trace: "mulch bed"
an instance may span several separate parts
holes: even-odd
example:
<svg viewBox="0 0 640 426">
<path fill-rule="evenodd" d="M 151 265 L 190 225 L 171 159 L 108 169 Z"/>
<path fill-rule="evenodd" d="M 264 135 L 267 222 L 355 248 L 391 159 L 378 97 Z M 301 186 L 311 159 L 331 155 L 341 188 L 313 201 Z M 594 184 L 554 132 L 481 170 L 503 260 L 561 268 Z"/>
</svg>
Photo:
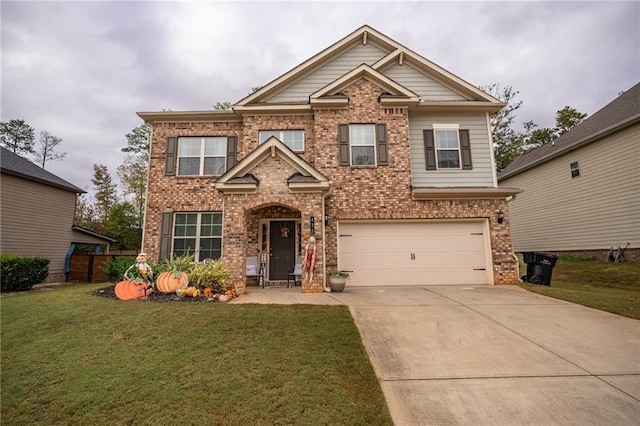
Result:
<svg viewBox="0 0 640 426">
<path fill-rule="evenodd" d="M 146 299 L 142 298 L 133 300 L 140 300 L 164 303 L 165 302 L 186 302 L 190 303 L 197 302 L 219 302 L 219 300 L 203 296 L 193 297 L 179 297 L 174 293 L 165 294 L 157 291 L 152 291 L 150 295 L 148 295 Z M 96 290 L 94 293 L 95 296 L 116 299 L 115 290 L 115 285 Z"/>
</svg>

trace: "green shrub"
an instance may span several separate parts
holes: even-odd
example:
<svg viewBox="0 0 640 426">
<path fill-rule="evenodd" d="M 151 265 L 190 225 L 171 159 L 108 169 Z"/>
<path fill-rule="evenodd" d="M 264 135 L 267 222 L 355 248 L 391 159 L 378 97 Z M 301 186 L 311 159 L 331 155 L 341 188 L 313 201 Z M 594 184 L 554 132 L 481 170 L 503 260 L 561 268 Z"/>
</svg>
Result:
<svg viewBox="0 0 640 426">
<path fill-rule="evenodd" d="M 230 279 L 229 274 L 222 261 L 217 260 L 206 264 L 200 263 L 194 264 L 188 275 L 190 284 L 202 289 L 209 287 L 215 292 L 223 292 L 229 283 Z"/>
<path fill-rule="evenodd" d="M 166 259 L 158 263 L 153 263 L 149 266 L 151 266 L 155 277 L 164 272 L 171 272 L 175 266 L 176 270 L 189 274 L 194 264 L 194 255 L 186 254 L 186 255 L 174 257 L 173 259 Z"/>
<path fill-rule="evenodd" d="M 103 271 L 108 280 L 115 283 L 124 280 L 124 274 L 128 268 L 132 265 L 136 264 L 136 258 L 132 256 L 115 256 L 105 261 L 102 266 Z"/>
<path fill-rule="evenodd" d="M 49 259 L 41 257 L 18 257 L 11 254 L 2 254 L 0 257 L 0 286 L 2 291 L 24 291 L 29 290 L 36 284 L 43 282 L 47 277 L 49 273 Z"/>
</svg>

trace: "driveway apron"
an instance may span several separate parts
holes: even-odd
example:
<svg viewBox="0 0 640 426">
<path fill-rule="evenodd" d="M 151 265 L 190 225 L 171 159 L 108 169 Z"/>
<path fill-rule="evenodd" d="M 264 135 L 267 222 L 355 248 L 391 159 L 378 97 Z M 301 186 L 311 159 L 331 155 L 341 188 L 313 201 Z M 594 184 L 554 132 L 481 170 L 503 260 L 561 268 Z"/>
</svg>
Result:
<svg viewBox="0 0 640 426">
<path fill-rule="evenodd" d="M 636 425 L 640 424 L 640 322 L 578 305 L 534 294 L 514 286 L 428 286 L 430 287 L 349 288 L 343 293 L 331 293 L 322 296 L 349 306 L 388 403 L 395 425 Z"/>
</svg>

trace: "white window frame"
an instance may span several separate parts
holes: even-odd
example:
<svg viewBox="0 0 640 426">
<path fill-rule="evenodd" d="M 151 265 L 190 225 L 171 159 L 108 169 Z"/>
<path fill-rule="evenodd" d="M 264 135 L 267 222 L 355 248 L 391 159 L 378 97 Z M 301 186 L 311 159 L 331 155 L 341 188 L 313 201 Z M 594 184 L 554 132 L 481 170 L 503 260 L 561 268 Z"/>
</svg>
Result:
<svg viewBox="0 0 640 426">
<path fill-rule="evenodd" d="M 580 168 L 579 161 L 574 161 L 570 163 L 570 169 L 571 177 L 572 179 L 576 178 L 580 176 Z"/>
<path fill-rule="evenodd" d="M 259 145 L 266 141 L 269 137 L 273 136 L 282 142 L 294 152 L 304 152 L 305 146 L 305 134 L 304 130 L 298 129 L 288 129 L 284 130 L 263 130 L 259 131 Z M 290 146 L 285 140 L 285 133 L 301 133 L 301 141 L 302 145 L 299 150 L 296 146 Z"/>
<path fill-rule="evenodd" d="M 349 151 L 350 165 L 353 166 L 369 167 L 373 166 L 377 166 L 378 159 L 377 158 L 377 145 L 376 124 L 366 124 L 349 124 Z M 373 164 L 354 164 L 354 159 L 353 150 L 354 146 L 357 147 L 370 147 L 373 151 Z M 354 135 L 352 130 L 357 127 L 370 127 L 372 131 L 373 138 L 371 143 L 362 144 L 354 145 Z"/>
<path fill-rule="evenodd" d="M 176 176 L 205 176 L 204 171 L 205 163 L 205 158 L 222 158 L 224 162 L 224 170 L 218 174 L 207 174 L 206 176 L 221 176 L 227 169 L 227 155 L 228 137 L 224 136 L 205 136 L 203 137 L 193 136 L 178 137 L 177 155 Z M 204 155 L 205 145 L 206 139 L 224 139 L 224 143 L 225 149 L 222 155 Z M 181 143 L 187 139 L 197 139 L 200 138 L 200 150 L 198 155 L 181 155 L 180 153 Z M 199 167 L 198 174 L 180 174 L 180 160 L 187 158 L 199 158 Z"/>
<path fill-rule="evenodd" d="M 223 246 L 223 216 L 222 212 L 214 211 L 208 212 L 180 212 L 174 213 L 173 221 L 171 253 L 172 259 L 175 255 L 175 246 L 176 240 L 180 240 L 195 239 L 195 244 L 194 251 L 189 253 L 194 255 L 194 260 L 198 262 L 202 261 L 205 257 L 201 256 L 200 249 L 202 239 L 220 239 L 220 258 L 222 258 Z M 176 229 L 178 225 L 177 217 L 181 215 L 197 215 L 196 224 L 196 235 L 184 235 L 176 236 Z M 202 215 L 206 214 L 220 215 L 220 235 L 215 235 L 211 236 L 207 235 L 203 236 L 201 233 L 202 227 Z"/>
<path fill-rule="evenodd" d="M 462 170 L 462 164 L 460 140 L 459 129 L 459 124 L 451 123 L 443 123 L 439 124 L 433 124 L 434 141 L 434 145 L 436 157 L 436 169 L 445 171 L 448 170 Z M 456 139 L 456 143 L 457 147 L 455 149 L 457 153 L 457 157 L 458 167 L 440 167 L 440 152 L 450 152 L 454 151 L 454 149 L 450 147 L 440 148 L 438 146 L 438 132 L 449 132 L 451 131 L 455 131 Z"/>
</svg>

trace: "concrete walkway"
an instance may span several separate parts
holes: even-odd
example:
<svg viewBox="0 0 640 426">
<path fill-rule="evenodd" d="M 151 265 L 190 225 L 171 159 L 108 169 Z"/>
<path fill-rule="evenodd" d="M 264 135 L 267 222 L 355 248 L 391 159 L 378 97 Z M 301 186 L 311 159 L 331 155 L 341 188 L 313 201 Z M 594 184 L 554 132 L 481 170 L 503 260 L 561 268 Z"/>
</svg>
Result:
<svg viewBox="0 0 640 426">
<path fill-rule="evenodd" d="M 249 288 L 247 293 L 231 303 L 277 303 L 344 304 L 349 306 L 384 393 L 395 425 L 640 425 L 640 321 L 634 320 L 527 292 L 517 286 L 430 286 L 391 288 L 349 288 L 343 293 L 301 294 L 299 289 L 267 289 Z"/>
</svg>

